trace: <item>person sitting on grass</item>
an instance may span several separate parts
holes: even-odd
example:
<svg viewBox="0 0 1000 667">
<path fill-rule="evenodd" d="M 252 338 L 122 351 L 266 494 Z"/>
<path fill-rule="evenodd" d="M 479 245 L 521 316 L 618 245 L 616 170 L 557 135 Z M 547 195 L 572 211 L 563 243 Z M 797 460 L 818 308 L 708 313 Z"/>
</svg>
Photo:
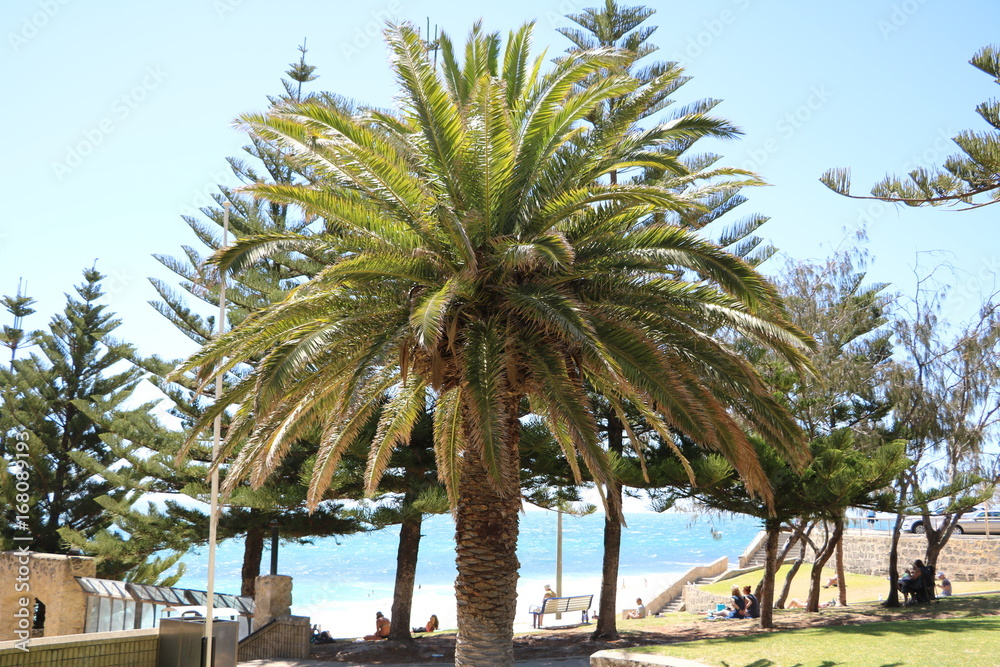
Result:
<svg viewBox="0 0 1000 667">
<path fill-rule="evenodd" d="M 389 619 L 385 618 L 382 612 L 376 612 L 376 630 L 374 634 L 364 636 L 365 641 L 372 641 L 385 639 L 389 636 L 391 628 L 391 624 Z"/>
<path fill-rule="evenodd" d="M 910 604 L 920 602 L 930 602 L 930 597 L 929 584 L 933 586 L 933 578 L 931 577 L 929 569 L 925 567 L 922 560 L 915 560 L 909 572 L 909 576 L 900 582 L 900 589 L 904 594 L 904 598 L 908 598 L 906 603 Z"/>
<path fill-rule="evenodd" d="M 787 609 L 800 608 L 807 608 L 807 603 L 795 597 L 794 599 L 790 600 L 786 606 Z M 838 606 L 837 600 L 832 600 L 829 602 L 818 603 L 818 608 L 825 608 L 833 606 Z"/>
<path fill-rule="evenodd" d="M 741 593 L 739 586 L 733 585 L 731 589 L 731 603 L 729 607 L 730 610 L 726 617 L 729 619 L 738 619 L 747 617 L 747 608 L 748 602 Z"/>
<path fill-rule="evenodd" d="M 758 599 L 752 592 L 750 586 L 743 586 L 743 596 L 747 602 L 746 603 L 746 617 L 749 618 L 755 619 L 760 617 L 760 605 Z"/>
<path fill-rule="evenodd" d="M 829 578 L 827 582 L 822 588 L 838 587 L 839 581 L 837 576 L 832 576 L 834 577 Z"/>
<path fill-rule="evenodd" d="M 909 604 L 910 591 L 909 582 L 911 574 L 910 570 L 905 570 L 898 581 L 898 589 L 903 595 L 904 600 L 903 601 L 904 606 Z"/>
<path fill-rule="evenodd" d="M 646 609 L 640 597 L 636 599 L 637 608 L 635 609 L 626 611 L 625 616 L 626 619 L 638 619 L 645 618 L 646 614 Z"/>
<path fill-rule="evenodd" d="M 428 633 L 437 631 L 439 627 L 439 622 L 437 616 L 432 614 L 427 624 L 423 627 L 416 627 L 412 628 L 412 632 L 417 633 L 428 632 Z"/>
<path fill-rule="evenodd" d="M 950 581 L 943 572 L 939 572 L 937 576 L 938 578 L 938 584 L 939 596 L 944 597 L 951 596 L 953 592 L 952 589 L 952 585 Z"/>
</svg>

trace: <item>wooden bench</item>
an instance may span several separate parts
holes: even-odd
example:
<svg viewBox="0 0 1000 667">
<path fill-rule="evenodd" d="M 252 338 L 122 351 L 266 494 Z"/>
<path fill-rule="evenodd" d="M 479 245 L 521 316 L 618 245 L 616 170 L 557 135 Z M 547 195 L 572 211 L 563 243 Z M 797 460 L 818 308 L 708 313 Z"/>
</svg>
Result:
<svg viewBox="0 0 1000 667">
<path fill-rule="evenodd" d="M 589 610 L 592 604 L 593 595 L 581 595 L 579 596 L 556 597 L 544 599 L 542 606 L 532 606 L 529 611 L 533 616 L 533 628 L 542 628 L 542 615 L 577 611 L 581 611 L 581 623 L 589 623 Z"/>
</svg>

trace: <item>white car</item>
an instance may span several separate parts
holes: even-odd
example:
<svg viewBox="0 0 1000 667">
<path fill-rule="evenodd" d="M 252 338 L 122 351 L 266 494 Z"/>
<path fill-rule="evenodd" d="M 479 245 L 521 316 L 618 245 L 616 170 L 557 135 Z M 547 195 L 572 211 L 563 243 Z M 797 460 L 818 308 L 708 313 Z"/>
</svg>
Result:
<svg viewBox="0 0 1000 667">
<path fill-rule="evenodd" d="M 962 516 L 957 523 L 954 530 L 956 534 L 1000 535 L 1000 511 L 991 511 L 980 510 L 967 513 Z"/>
<path fill-rule="evenodd" d="M 920 515 L 915 516 L 906 516 L 900 530 L 903 532 L 921 534 L 925 533 L 924 517 Z M 935 528 L 939 528 L 943 521 L 943 517 L 935 515 L 930 516 L 932 524 Z"/>
<path fill-rule="evenodd" d="M 973 508 L 965 513 L 959 521 L 954 531 L 955 534 L 972 533 L 985 534 L 985 527 L 986 521 L 985 517 L 980 517 L 977 531 L 977 525 L 973 522 L 972 517 L 985 514 L 981 508 Z M 925 533 L 924 519 L 922 515 L 906 516 L 901 527 L 901 531 L 919 534 Z M 1000 534 L 1000 512 L 991 511 L 989 519 L 991 534 Z M 933 528 L 940 528 L 944 520 L 944 516 L 933 513 L 930 517 Z"/>
</svg>

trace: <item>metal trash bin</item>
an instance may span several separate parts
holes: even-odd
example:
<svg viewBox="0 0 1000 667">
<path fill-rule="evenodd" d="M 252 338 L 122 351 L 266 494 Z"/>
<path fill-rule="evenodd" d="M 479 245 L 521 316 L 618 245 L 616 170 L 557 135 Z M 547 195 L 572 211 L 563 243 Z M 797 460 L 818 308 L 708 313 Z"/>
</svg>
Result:
<svg viewBox="0 0 1000 667">
<path fill-rule="evenodd" d="M 157 667 L 237 667 L 238 623 L 235 621 L 213 620 L 213 660 L 207 663 L 204 658 L 205 640 L 205 617 L 183 617 L 181 618 L 161 618 L 159 624 L 160 632 L 157 659 Z"/>
</svg>

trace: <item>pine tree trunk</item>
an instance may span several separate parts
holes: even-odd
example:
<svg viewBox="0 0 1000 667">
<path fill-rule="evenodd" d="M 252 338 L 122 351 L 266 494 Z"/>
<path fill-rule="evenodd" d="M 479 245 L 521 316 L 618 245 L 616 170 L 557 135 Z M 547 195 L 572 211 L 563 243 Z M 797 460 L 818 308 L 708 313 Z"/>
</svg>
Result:
<svg viewBox="0 0 1000 667">
<path fill-rule="evenodd" d="M 255 585 L 256 579 L 260 574 L 263 548 L 266 536 L 266 527 L 254 521 L 247 529 L 244 545 L 244 555 L 241 574 L 242 579 L 241 588 L 241 595 L 253 597 L 255 593 Z M 255 515 L 255 511 L 251 510 L 251 519 L 260 519 Z"/>
<path fill-rule="evenodd" d="M 422 514 L 412 509 L 413 495 L 409 491 L 403 501 L 404 516 L 401 524 L 397 555 L 397 561 L 393 600 L 391 614 L 391 625 L 389 639 L 397 640 L 412 641 L 410 628 L 412 603 L 419 548 L 421 536 Z"/>
<path fill-rule="evenodd" d="M 803 534 L 796 534 L 801 543 L 798 557 L 793 563 L 785 579 L 781 593 L 775 604 L 775 608 L 783 609 L 790 591 L 791 586 L 795 576 L 803 563 L 805 559 L 809 543 L 808 537 L 817 524 L 813 523 L 806 528 L 807 521 L 804 520 L 798 527 Z"/>
<path fill-rule="evenodd" d="M 598 608 L 598 617 L 595 629 L 591 636 L 592 640 L 614 641 L 618 639 L 617 626 L 617 583 L 620 560 L 620 550 L 623 519 L 622 510 L 622 485 L 616 480 L 605 487 L 608 504 L 604 529 L 602 569 L 602 578 Z M 610 451 L 620 455 L 623 449 L 623 427 L 615 415 L 608 415 L 608 446 Z"/>
<path fill-rule="evenodd" d="M 898 513 L 892 535 L 889 554 L 889 573 L 890 591 L 883 606 L 888 607 L 900 607 L 898 584 L 899 579 L 898 562 L 898 547 L 901 534 L 901 528 L 903 521 L 903 515 Z"/>
<path fill-rule="evenodd" d="M 819 608 L 819 599 L 821 587 L 821 583 L 822 569 L 833 555 L 837 544 L 842 537 L 844 528 L 842 519 L 834 522 L 834 530 L 821 552 L 817 556 L 812 568 L 810 575 L 810 587 L 806 610 L 808 612 L 818 612 Z"/>
<path fill-rule="evenodd" d="M 843 553 L 843 536 L 837 541 L 836 552 L 836 564 L 838 591 L 838 601 L 841 606 L 847 607 L 847 585 L 845 577 Z"/>
<path fill-rule="evenodd" d="M 456 644 L 455 665 L 459 667 L 509 667 L 513 665 L 513 626 L 517 596 L 516 589 L 519 564 L 516 553 L 519 526 L 520 496 L 516 461 L 508 462 L 506 484 L 502 494 L 490 482 L 480 459 L 467 451 L 461 461 L 461 476 L 458 505 L 456 509 L 456 561 L 458 572 L 455 586 L 457 603 L 458 633 Z"/>
<path fill-rule="evenodd" d="M 765 570 L 759 599 L 760 615 L 760 628 L 768 629 L 773 627 L 773 604 L 775 580 L 777 568 L 777 561 L 778 541 L 780 529 L 780 521 L 765 521 L 765 529 L 767 534 L 765 546 Z"/>
</svg>

